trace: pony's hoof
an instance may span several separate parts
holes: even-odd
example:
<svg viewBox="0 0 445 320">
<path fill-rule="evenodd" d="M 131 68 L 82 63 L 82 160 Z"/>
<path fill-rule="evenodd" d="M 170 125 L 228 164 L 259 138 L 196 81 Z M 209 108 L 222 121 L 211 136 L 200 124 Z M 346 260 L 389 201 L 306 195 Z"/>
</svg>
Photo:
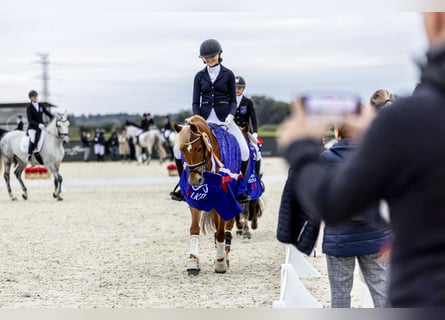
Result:
<svg viewBox="0 0 445 320">
<path fill-rule="evenodd" d="M 251 239 L 251 233 L 248 231 L 244 231 L 243 234 L 243 239 Z"/>
<path fill-rule="evenodd" d="M 253 230 L 257 229 L 258 225 L 257 220 L 256 222 L 255 220 L 251 222 L 251 227 Z"/>
<path fill-rule="evenodd" d="M 56 198 L 57 198 L 57 197 L 56 193 L 53 193 L 53 197 Z"/>
<path fill-rule="evenodd" d="M 22 194 L 22 198 L 25 200 L 29 199 L 28 198 L 28 196 L 24 194 Z"/>
<path fill-rule="evenodd" d="M 200 272 L 199 261 L 197 258 L 190 258 L 187 263 L 187 271 L 189 276 L 197 276 L 199 273 Z"/>
<path fill-rule="evenodd" d="M 227 264 L 226 259 L 221 260 L 223 261 L 217 260 L 215 261 L 214 270 L 217 273 L 224 273 L 226 272 L 228 267 Z"/>
<path fill-rule="evenodd" d="M 187 270 L 188 276 L 198 276 L 200 272 L 200 270 L 198 269 L 189 269 L 191 270 Z"/>
<path fill-rule="evenodd" d="M 236 233 L 237 236 L 241 236 L 243 234 L 242 230 L 237 230 Z"/>
<path fill-rule="evenodd" d="M 59 196 L 58 198 L 57 196 L 57 201 L 63 201 L 63 198 Z"/>
<path fill-rule="evenodd" d="M 13 196 L 15 197 L 11 197 L 12 202 L 13 201 L 17 201 L 18 200 L 17 197 Z"/>
</svg>

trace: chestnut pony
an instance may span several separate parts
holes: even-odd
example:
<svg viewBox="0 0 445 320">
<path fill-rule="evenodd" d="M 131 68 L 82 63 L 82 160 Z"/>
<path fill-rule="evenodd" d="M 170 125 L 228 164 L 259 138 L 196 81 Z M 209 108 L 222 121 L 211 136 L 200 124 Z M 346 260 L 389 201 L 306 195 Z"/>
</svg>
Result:
<svg viewBox="0 0 445 320">
<path fill-rule="evenodd" d="M 203 171 L 219 171 L 218 165 L 214 167 L 214 160 L 219 161 L 220 155 L 220 149 L 218 141 L 217 141 L 205 119 L 197 115 L 190 118 L 186 119 L 186 125 L 173 124 L 177 133 L 176 142 L 183 155 L 189 171 L 189 184 L 195 187 L 203 185 L 204 181 Z M 191 221 L 189 245 L 190 253 L 187 263 L 187 270 L 189 275 L 198 275 L 200 270 L 199 257 L 199 246 L 200 224 L 202 225 L 203 233 L 206 234 L 206 227 L 215 230 L 216 256 L 214 263 L 214 271 L 217 273 L 226 273 L 229 263 L 229 258 L 231 234 L 230 230 L 234 227 L 234 218 L 226 222 L 213 208 L 210 212 L 202 211 L 194 207 L 190 207 L 192 221 Z"/>
</svg>

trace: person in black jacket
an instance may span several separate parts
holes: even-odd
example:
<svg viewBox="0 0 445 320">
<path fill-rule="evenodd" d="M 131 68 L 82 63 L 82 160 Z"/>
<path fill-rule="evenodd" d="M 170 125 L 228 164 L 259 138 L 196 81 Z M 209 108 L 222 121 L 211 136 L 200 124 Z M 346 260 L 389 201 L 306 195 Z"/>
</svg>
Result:
<svg viewBox="0 0 445 320">
<path fill-rule="evenodd" d="M 390 232 L 380 215 L 377 205 L 351 217 L 343 222 L 332 225 L 328 224 L 324 227 L 322 248 L 326 256 L 328 274 L 331 291 L 331 308 L 351 308 L 351 293 L 354 276 L 355 260 L 357 259 L 364 279 L 370 291 L 374 306 L 378 308 L 387 306 L 387 289 L 388 267 L 387 259 L 381 257 L 380 252 L 390 240 Z M 346 124 L 336 125 L 335 132 L 336 143 L 328 149 L 321 153 L 321 158 L 330 165 L 334 166 L 346 160 L 354 151 L 356 147 L 352 132 Z"/>
<path fill-rule="evenodd" d="M 22 131 L 24 130 L 24 126 L 23 119 L 22 115 L 17 115 L 16 119 L 17 125 L 18 126 L 14 129 L 17 130 Z"/>
<path fill-rule="evenodd" d="M 313 213 L 317 213 L 328 223 L 339 223 L 383 198 L 388 202 L 393 238 L 391 250 L 389 299 L 391 307 L 445 307 L 445 196 L 445 148 L 441 147 L 445 138 L 445 107 L 445 12 L 429 12 L 424 14 L 425 27 L 429 44 L 426 63 L 421 66 L 421 85 L 411 97 L 399 98 L 392 106 L 381 111 L 367 129 L 354 154 L 334 169 L 324 166 L 319 156 L 319 141 L 325 127 L 324 121 L 314 116 L 308 118 L 300 104 L 295 102 L 293 113 L 280 129 L 279 144 L 284 150 L 287 161 L 295 168 L 294 185 L 297 198 Z M 357 126 L 365 120 L 366 114 L 352 120 L 347 123 Z M 410 139 L 404 139 L 408 132 Z"/>
<path fill-rule="evenodd" d="M 41 130 L 45 127 L 43 120 L 43 114 L 46 114 L 52 120 L 53 116 L 43 105 L 38 103 L 38 94 L 35 90 L 31 90 L 28 95 L 31 101 L 26 110 L 27 114 L 28 124 L 28 130 L 27 130 L 30 140 L 28 152 L 28 161 L 30 161 L 34 150 L 38 143 L 41 134 Z"/>
<path fill-rule="evenodd" d="M 222 60 L 222 46 L 216 39 L 206 39 L 200 46 L 200 57 L 207 66 L 198 72 L 194 78 L 192 108 L 193 114 L 202 116 L 207 122 L 226 126 L 228 131 L 237 139 L 241 153 L 241 172 L 245 177 L 247 169 L 249 157 L 249 148 L 247 142 L 239 128 L 234 121 L 234 116 L 237 106 L 235 84 L 235 77 L 232 71 L 221 64 Z M 183 168 L 180 151 L 176 148 L 174 149 L 176 166 L 180 175 L 182 174 Z M 238 197 L 239 202 L 246 202 L 251 199 L 247 192 Z M 171 194 L 173 199 L 178 199 L 182 198 L 179 190 Z"/>
<path fill-rule="evenodd" d="M 240 76 L 235 76 L 235 82 L 237 101 L 237 108 L 235 114 L 235 123 L 241 128 L 249 127 L 248 128 L 255 140 L 255 144 L 252 144 L 256 151 L 257 158 L 256 159 L 256 171 L 258 175 L 263 174 L 260 172 L 261 164 L 261 154 L 257 144 L 258 132 L 257 119 L 255 111 L 254 105 L 251 99 L 247 98 L 244 94 L 244 92 L 246 85 L 244 78 Z"/>
</svg>

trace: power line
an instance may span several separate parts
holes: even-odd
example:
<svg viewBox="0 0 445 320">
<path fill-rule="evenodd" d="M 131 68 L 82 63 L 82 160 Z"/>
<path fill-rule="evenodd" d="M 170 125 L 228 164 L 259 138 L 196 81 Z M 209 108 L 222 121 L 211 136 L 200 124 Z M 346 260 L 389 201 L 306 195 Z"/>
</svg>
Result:
<svg viewBox="0 0 445 320">
<path fill-rule="evenodd" d="M 42 66 L 42 73 L 41 77 L 42 81 L 42 92 L 41 97 L 42 95 L 42 101 L 49 102 L 49 88 L 48 84 L 49 80 L 49 74 L 48 70 L 49 62 L 49 58 L 48 60 L 49 54 L 47 53 L 36 53 L 40 58 L 39 62 Z"/>
</svg>

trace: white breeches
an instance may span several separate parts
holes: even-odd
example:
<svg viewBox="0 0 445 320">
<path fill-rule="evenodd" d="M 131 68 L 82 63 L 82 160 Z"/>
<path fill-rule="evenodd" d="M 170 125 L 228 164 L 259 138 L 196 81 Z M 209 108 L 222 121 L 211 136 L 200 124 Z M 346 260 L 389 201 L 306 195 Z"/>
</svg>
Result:
<svg viewBox="0 0 445 320">
<path fill-rule="evenodd" d="M 35 143 L 36 130 L 34 129 L 28 129 L 28 135 L 30 139 L 31 144 L 32 143 Z"/>
</svg>

